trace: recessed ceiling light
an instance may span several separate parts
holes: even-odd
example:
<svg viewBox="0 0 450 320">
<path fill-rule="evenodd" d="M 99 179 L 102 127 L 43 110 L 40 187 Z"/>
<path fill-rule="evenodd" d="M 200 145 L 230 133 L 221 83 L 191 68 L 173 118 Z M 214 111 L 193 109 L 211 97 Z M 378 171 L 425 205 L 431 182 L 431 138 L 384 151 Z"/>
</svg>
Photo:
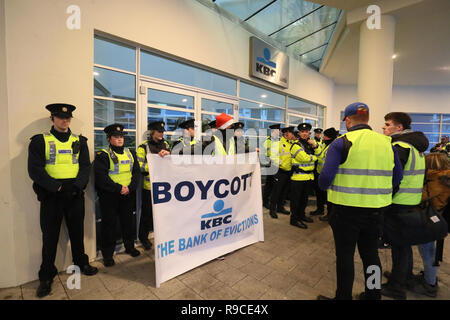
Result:
<svg viewBox="0 0 450 320">
<path fill-rule="evenodd" d="M 185 98 L 181 100 L 183 101 L 181 102 L 185 102 L 189 101 Z"/>
<path fill-rule="evenodd" d="M 443 71 L 450 71 L 450 66 L 445 66 L 441 67 L 439 67 L 436 69 Z"/>
<path fill-rule="evenodd" d="M 397 54 L 393 54 L 392 57 L 392 59 L 396 59 L 397 58 Z"/>
<path fill-rule="evenodd" d="M 99 73 L 94 71 L 93 74 L 95 76 L 99 76 Z"/>
<path fill-rule="evenodd" d="M 259 104 L 259 107 L 263 107 L 263 104 Z"/>
<path fill-rule="evenodd" d="M 261 97 L 262 98 L 266 98 L 268 96 L 266 94 L 262 94 Z"/>
</svg>

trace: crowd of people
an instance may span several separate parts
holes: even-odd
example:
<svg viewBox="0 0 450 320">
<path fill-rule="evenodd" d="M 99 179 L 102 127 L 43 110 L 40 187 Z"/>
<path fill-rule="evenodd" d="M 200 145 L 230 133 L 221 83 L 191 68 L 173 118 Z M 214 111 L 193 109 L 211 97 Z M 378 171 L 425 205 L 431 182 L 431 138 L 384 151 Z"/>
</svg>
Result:
<svg viewBox="0 0 450 320">
<path fill-rule="evenodd" d="M 164 139 L 165 121 L 153 121 L 148 124 L 147 139 L 134 151 L 124 146 L 126 132 L 121 124 L 114 123 L 104 128 L 109 146 L 97 151 L 93 165 L 95 176 L 95 188 L 98 194 L 101 214 L 101 250 L 105 267 L 113 267 L 116 242 L 116 222 L 119 218 L 125 252 L 136 258 L 141 252 L 135 248 L 135 227 L 133 216 L 137 190 L 141 187 L 142 201 L 138 237 L 145 251 L 153 248 L 148 234 L 153 230 L 149 169 L 146 154 L 151 153 L 162 157 L 172 154 L 193 154 L 199 150 L 206 155 L 232 155 L 256 151 L 270 159 L 268 166 L 275 167 L 277 172 L 266 176 L 262 203 L 269 211 L 269 216 L 276 220 L 279 214 L 290 214 L 290 225 L 306 230 L 313 221 L 312 216 L 320 216 L 320 221 L 328 221 L 332 229 L 336 251 L 337 290 L 334 299 L 351 299 L 354 276 L 354 253 L 357 245 L 365 270 L 370 266 L 382 267 L 378 255 L 379 241 L 383 234 L 383 216 L 408 210 L 430 198 L 437 210 L 448 215 L 450 187 L 450 167 L 447 155 L 450 149 L 447 136 L 431 150 L 437 151 L 425 157 L 424 153 L 428 148 L 428 139 L 420 132 L 412 132 L 410 115 L 394 111 L 385 116 L 384 134 L 376 133 L 369 125 L 369 106 L 357 101 L 345 109 L 344 121 L 348 132 L 342 135 L 334 128 L 322 129 L 316 128 L 311 139 L 312 124 L 302 122 L 296 127 L 283 127 L 279 124 L 270 126 L 270 135 L 261 148 L 251 146 L 244 136 L 244 123 L 235 121 L 230 115 L 222 113 L 209 123 L 210 129 L 202 140 L 195 137 L 195 119 L 189 119 L 179 124 L 183 134 L 174 144 Z M 98 270 L 90 264 L 84 249 L 84 190 L 88 183 L 91 164 L 86 139 L 82 136 L 73 134 L 69 128 L 75 106 L 60 103 L 48 105 L 53 125 L 50 131 L 32 137 L 29 147 L 28 171 L 40 204 L 40 218 L 43 237 L 42 262 L 39 273 L 40 284 L 37 290 L 38 298 L 50 294 L 53 279 L 57 272 L 55 260 L 60 228 L 64 216 L 68 228 L 74 264 L 86 275 L 95 275 Z M 421 244 L 419 248 L 424 264 L 424 272 L 419 275 L 412 275 L 412 247 L 392 245 L 392 272 L 386 274 L 390 280 L 380 288 L 367 287 L 360 299 L 379 299 L 383 295 L 398 299 L 406 299 L 406 289 L 436 297 L 438 287 L 436 262 L 442 255 L 443 239 L 435 247 L 434 242 Z M 309 195 L 316 194 L 317 209 L 306 216 Z M 290 200 L 290 211 L 285 208 L 286 200 Z M 424 182 L 427 187 L 427 194 L 423 193 Z M 332 299 L 320 295 L 318 299 Z"/>
</svg>

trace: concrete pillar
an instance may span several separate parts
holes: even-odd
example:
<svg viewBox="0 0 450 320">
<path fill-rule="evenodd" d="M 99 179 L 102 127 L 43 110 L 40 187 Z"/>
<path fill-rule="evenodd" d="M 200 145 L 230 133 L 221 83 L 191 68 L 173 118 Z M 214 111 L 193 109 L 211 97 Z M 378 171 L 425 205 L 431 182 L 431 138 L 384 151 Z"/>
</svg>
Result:
<svg viewBox="0 0 450 320">
<path fill-rule="evenodd" d="M 367 104 L 370 110 L 370 119 L 369 124 L 373 130 L 382 133 L 381 128 L 384 122 L 384 115 L 391 111 L 393 79 L 393 60 L 395 36 L 395 19 L 393 16 L 381 15 L 381 29 L 368 30 L 366 22 L 363 22 L 360 28 L 359 62 L 358 81 L 358 100 Z"/>
</svg>

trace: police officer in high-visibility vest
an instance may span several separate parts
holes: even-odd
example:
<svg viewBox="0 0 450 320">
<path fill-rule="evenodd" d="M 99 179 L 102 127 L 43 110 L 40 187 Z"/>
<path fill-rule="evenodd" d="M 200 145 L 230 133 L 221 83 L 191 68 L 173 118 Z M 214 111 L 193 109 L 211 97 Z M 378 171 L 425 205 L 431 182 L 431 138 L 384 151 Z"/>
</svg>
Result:
<svg viewBox="0 0 450 320">
<path fill-rule="evenodd" d="M 140 256 L 140 253 L 135 247 L 135 226 L 133 215 L 136 202 L 136 190 L 140 175 L 139 166 L 136 155 L 134 151 L 124 147 L 124 127 L 120 124 L 115 123 L 104 128 L 104 132 L 106 133 L 109 146 L 97 152 L 94 162 L 95 185 L 99 199 L 101 214 L 101 249 L 104 266 L 109 267 L 115 264 L 113 257 L 116 244 L 116 223 L 119 218 L 122 234 L 122 238 L 125 248 L 125 252 L 134 257 Z"/>
<path fill-rule="evenodd" d="M 281 128 L 282 136 L 279 141 L 275 142 L 275 147 L 271 147 L 271 161 L 279 168 L 277 172 L 274 176 L 274 183 L 270 199 L 270 211 L 269 213 L 272 218 L 277 219 L 278 217 L 277 213 L 288 214 L 290 213 L 283 206 L 282 202 L 288 189 L 291 174 L 292 164 L 292 160 L 290 152 L 291 144 L 288 142 L 294 138 L 294 126 Z"/>
<path fill-rule="evenodd" d="M 89 152 L 86 137 L 72 133 L 69 127 L 75 106 L 62 103 L 56 103 L 45 106 L 51 113 L 51 118 L 53 125 L 50 131 L 33 136 L 29 145 L 28 164 L 28 173 L 33 182 L 33 188 L 40 202 L 40 222 L 42 233 L 42 262 L 39 272 L 40 285 L 37 290 L 37 297 L 44 297 L 50 293 L 53 280 L 58 271 L 54 264 L 56 256 L 59 235 L 63 218 L 65 218 L 70 240 L 73 262 L 86 275 L 93 275 L 97 273 L 97 268 L 90 266 L 88 257 L 85 253 L 84 242 L 84 217 L 85 213 L 84 200 L 84 190 L 89 180 L 90 166 Z"/>
<path fill-rule="evenodd" d="M 319 146 L 320 148 L 323 142 L 323 138 L 322 136 L 323 132 L 323 129 L 321 128 L 317 128 L 313 130 L 314 132 L 314 139 Z"/>
<path fill-rule="evenodd" d="M 327 198 L 333 204 L 329 219 L 329 223 L 332 228 L 335 243 L 336 259 L 336 271 L 337 287 L 335 299 L 342 300 L 352 300 L 352 290 L 354 278 L 354 255 L 356 245 L 364 267 L 363 271 L 365 279 L 365 292 L 359 295 L 359 299 L 381 299 L 380 288 L 372 285 L 374 281 L 380 282 L 382 273 L 380 260 L 378 254 L 378 241 L 381 212 L 392 203 L 392 190 L 400 181 L 402 177 L 402 171 L 398 156 L 391 144 L 391 138 L 373 131 L 368 125 L 369 117 L 369 107 L 360 101 L 345 107 L 344 118 L 348 132 L 340 137 L 330 144 L 324 166 L 319 177 L 319 186 L 324 190 L 328 189 Z M 324 296 L 318 296 L 318 299 L 331 299 Z"/>
<path fill-rule="evenodd" d="M 383 133 L 392 138 L 392 143 L 398 153 L 403 170 L 403 178 L 398 188 L 394 189 L 392 204 L 389 209 L 385 214 L 405 214 L 421 202 L 425 173 L 425 158 L 424 153 L 428 148 L 429 142 L 426 136 L 421 132 L 411 130 L 411 118 L 407 113 L 399 112 L 392 112 L 385 115 L 385 123 L 383 127 Z M 381 294 L 396 299 L 406 300 L 406 289 L 407 283 L 414 283 L 414 279 L 412 271 L 413 267 L 413 255 L 411 246 L 397 245 L 394 238 L 389 241 L 390 234 L 400 234 L 400 231 L 392 230 L 384 233 L 388 236 L 386 239 L 391 244 L 392 262 L 392 271 L 387 283 L 382 285 Z"/>
<path fill-rule="evenodd" d="M 334 127 L 326 129 L 323 133 L 323 143 L 321 148 L 320 146 L 320 152 L 317 156 L 318 160 L 317 159 L 316 165 L 317 179 L 315 175 L 315 186 L 317 186 L 316 192 L 317 204 L 318 209 L 314 212 L 311 212 L 311 215 L 317 215 L 316 212 L 323 214 L 325 210 L 325 203 L 327 206 L 327 213 L 325 216 L 319 217 L 319 220 L 324 221 L 328 221 L 328 216 L 331 209 L 331 204 L 327 200 L 327 193 L 323 190 L 318 187 L 318 178 L 322 170 L 328 151 L 329 145 L 337 138 L 338 132 Z"/>
<path fill-rule="evenodd" d="M 277 143 L 280 139 L 280 132 L 281 124 L 275 124 L 268 127 L 271 129 L 271 135 L 266 139 L 263 145 L 265 152 L 266 157 L 269 159 L 271 158 L 271 149 L 272 143 Z M 270 196 L 273 188 L 274 180 L 274 174 L 267 174 L 263 194 L 263 206 L 268 209 L 270 209 Z M 272 163 L 269 163 L 264 166 L 270 167 Z"/>
<path fill-rule="evenodd" d="M 172 146 L 172 154 L 194 154 L 194 148 L 198 141 L 195 138 L 195 123 L 194 119 L 189 119 L 179 124 L 179 128 L 183 129 L 183 136 L 178 139 Z"/>
<path fill-rule="evenodd" d="M 138 237 L 145 250 L 151 250 L 152 245 L 148 238 L 150 231 L 153 231 L 153 223 L 151 199 L 149 169 L 146 154 L 151 153 L 158 154 L 162 157 L 170 154 L 170 144 L 163 138 L 165 130 L 165 121 L 153 121 L 148 124 L 149 135 L 148 136 L 148 140 L 144 141 L 137 149 L 137 157 L 141 173 L 143 177 L 141 215 L 140 220 Z"/>
<path fill-rule="evenodd" d="M 311 184 L 314 180 L 314 166 L 317 159 L 316 155 L 320 150 L 317 143 L 313 140 L 309 138 L 311 127 L 310 123 L 302 123 L 298 125 L 299 135 L 299 140 L 291 146 L 290 151 L 292 158 L 291 195 L 291 209 L 290 224 L 297 227 L 305 229 L 308 227 L 303 221 L 311 223 L 314 221 L 311 218 L 306 216 L 305 210 L 307 206 L 309 192 L 311 188 Z"/>
</svg>

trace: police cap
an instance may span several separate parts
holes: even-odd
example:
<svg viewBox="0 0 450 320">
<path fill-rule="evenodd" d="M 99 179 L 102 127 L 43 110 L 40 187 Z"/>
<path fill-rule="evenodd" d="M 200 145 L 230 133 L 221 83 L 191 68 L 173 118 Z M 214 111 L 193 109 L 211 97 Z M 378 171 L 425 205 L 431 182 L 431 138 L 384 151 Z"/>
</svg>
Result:
<svg viewBox="0 0 450 320">
<path fill-rule="evenodd" d="M 47 110 L 51 112 L 51 115 L 56 116 L 60 118 L 71 118 L 72 116 L 72 112 L 77 108 L 74 106 L 69 104 L 61 103 L 52 103 L 54 104 L 50 104 L 45 107 Z"/>
<path fill-rule="evenodd" d="M 209 121 L 208 126 L 211 128 L 215 128 L 216 126 L 216 120 L 214 120 L 210 122 Z"/>
<path fill-rule="evenodd" d="M 104 132 L 106 133 L 108 137 L 113 136 L 117 136 L 115 135 L 122 136 L 126 134 L 126 133 L 124 130 L 124 126 L 120 124 L 116 123 L 114 124 L 112 124 L 104 128 Z"/>
<path fill-rule="evenodd" d="M 314 128 L 314 133 L 322 133 L 323 131 L 324 130 L 320 128 L 316 128 L 315 130 Z"/>
<path fill-rule="evenodd" d="M 163 121 L 153 121 L 148 124 L 148 130 L 155 130 L 160 132 L 164 132 L 165 130 L 165 122 Z"/>
<path fill-rule="evenodd" d="M 299 127 L 297 127 L 299 131 L 310 131 L 312 129 L 312 125 L 308 123 L 302 123 L 297 126 Z"/>
<path fill-rule="evenodd" d="M 194 121 L 194 119 L 189 119 L 179 124 L 179 127 L 183 129 L 187 129 L 196 127 L 195 126 Z"/>
<path fill-rule="evenodd" d="M 232 124 L 231 129 L 237 130 L 238 129 L 243 129 L 244 127 L 244 123 L 240 122 L 235 122 L 237 123 Z"/>
<path fill-rule="evenodd" d="M 324 131 L 324 136 L 326 136 L 333 140 L 336 139 L 339 133 L 339 131 L 338 131 L 333 127 L 331 128 L 329 128 Z"/>
<path fill-rule="evenodd" d="M 268 127 L 273 130 L 276 129 L 281 129 L 281 124 L 275 124 Z"/>
<path fill-rule="evenodd" d="M 292 126 L 288 126 L 290 127 L 281 128 L 282 133 L 290 132 L 294 133 L 294 128 L 296 127 Z"/>
</svg>

